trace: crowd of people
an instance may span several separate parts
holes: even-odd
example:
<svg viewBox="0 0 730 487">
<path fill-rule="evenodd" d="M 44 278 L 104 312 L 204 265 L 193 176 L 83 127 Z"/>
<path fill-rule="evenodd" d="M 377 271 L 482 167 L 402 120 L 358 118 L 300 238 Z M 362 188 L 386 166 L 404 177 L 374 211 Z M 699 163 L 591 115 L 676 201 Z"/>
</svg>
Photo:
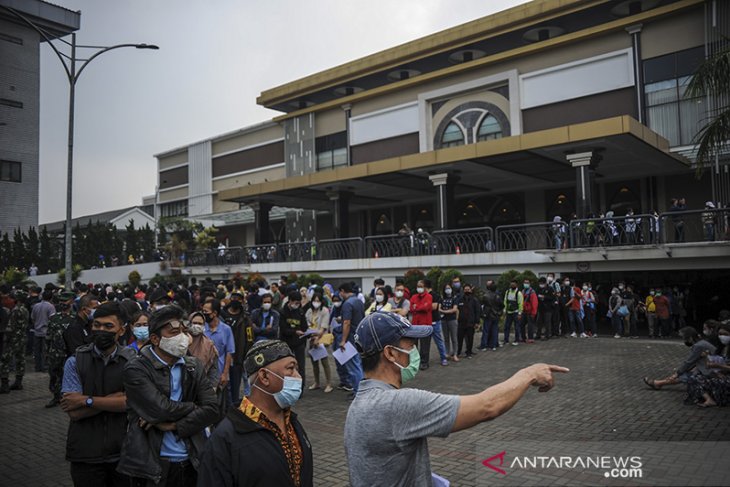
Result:
<svg viewBox="0 0 730 487">
<path fill-rule="evenodd" d="M 283 276 L 277 281 L 207 280 L 138 286 L 76 283 L 71 290 L 54 286 L 23 288 L 0 287 L 0 381 L 0 393 L 22 390 L 26 352 L 32 351 L 36 372 L 48 372 L 51 397 L 46 407 L 59 407 L 70 416 L 66 456 L 76 485 L 196 485 L 232 485 L 222 477 L 220 459 L 237 455 L 229 451 L 231 443 L 260 441 L 260 470 L 237 472 L 244 477 L 266 479 L 274 440 L 284 447 L 287 470 L 278 473 L 295 485 L 311 484 L 311 446 L 290 407 L 305 391 L 328 393 L 338 389 L 348 392 L 350 400 L 379 396 L 382 386 L 371 381 L 380 373 L 385 377 L 396 373 L 403 383 L 431 366 L 432 340 L 441 366 L 450 366 L 481 352 L 557 338 L 596 338 L 604 317 L 612 325 L 614 338 L 637 337 L 645 323 L 649 338 L 680 336 L 693 349 L 687 362 L 668 378 L 644 382 L 655 389 L 680 382 L 687 384 L 689 399 L 706 407 L 727 404 L 730 399 L 727 362 L 730 333 L 730 313 L 724 312 L 719 321 L 706 322 L 702 335 L 685 324 L 690 295 L 686 289 L 655 287 L 639 295 L 631 284 L 619 283 L 610 290 L 568 277 L 549 274 L 536 280 L 512 280 L 504 291 L 491 279 L 482 290 L 457 275 L 438 286 L 424 277 L 410 289 L 402 278 L 392 286 L 377 278 L 368 294 L 352 282 L 297 287 Z M 478 415 L 460 424 L 457 417 L 438 415 L 423 421 L 438 422 L 443 435 L 486 419 Z M 532 371 L 541 377 L 539 385 L 551 384 L 550 371 L 565 371 L 543 367 Z M 445 411 L 453 411 L 453 400 L 440 395 Z M 305 362 L 311 361 L 314 376 L 307 382 Z M 475 349 L 475 333 L 481 328 L 481 338 Z M 361 472 L 351 472 L 351 478 L 362 478 Z M 245 468 L 235 463 L 224 468 Z M 12 367 L 16 381 L 9 382 Z M 242 441 L 241 433 L 252 433 Z"/>
</svg>

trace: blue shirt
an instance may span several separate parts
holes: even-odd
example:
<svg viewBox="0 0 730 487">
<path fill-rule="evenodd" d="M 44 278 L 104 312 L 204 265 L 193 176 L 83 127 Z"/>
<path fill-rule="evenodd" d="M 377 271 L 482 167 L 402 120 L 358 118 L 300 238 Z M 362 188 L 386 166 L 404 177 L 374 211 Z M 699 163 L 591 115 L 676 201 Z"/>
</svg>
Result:
<svg viewBox="0 0 730 487">
<path fill-rule="evenodd" d="M 188 453 L 184 441 L 177 436 L 174 432 L 164 432 L 159 456 L 167 458 L 173 462 L 180 462 L 188 459 Z M 185 363 L 184 359 L 181 357 L 170 367 L 167 362 L 162 359 L 151 349 L 152 354 L 162 363 L 170 368 L 170 399 L 174 401 L 181 401 L 182 397 L 182 374 Z"/>
<path fill-rule="evenodd" d="M 66 361 L 64 365 L 64 369 L 61 392 L 64 393 L 83 393 L 83 388 L 81 379 L 78 373 L 76 357 L 72 354 Z M 105 366 L 109 360 L 117 354 L 117 348 L 108 357 L 104 357 L 102 353 L 94 346 L 94 351 L 104 360 Z"/>
<path fill-rule="evenodd" d="M 235 343 L 231 327 L 225 323 L 219 320 L 217 328 L 213 332 L 210 328 L 208 323 L 205 324 L 205 335 L 213 341 L 218 352 L 219 368 L 220 373 L 223 374 L 224 370 L 226 354 L 231 354 L 235 353 Z"/>
<path fill-rule="evenodd" d="M 353 295 L 342 304 L 342 322 L 349 320 L 350 322 L 349 334 L 347 338 L 348 341 L 353 342 L 355 331 L 357 327 L 364 317 L 364 305 L 357 297 Z"/>
</svg>

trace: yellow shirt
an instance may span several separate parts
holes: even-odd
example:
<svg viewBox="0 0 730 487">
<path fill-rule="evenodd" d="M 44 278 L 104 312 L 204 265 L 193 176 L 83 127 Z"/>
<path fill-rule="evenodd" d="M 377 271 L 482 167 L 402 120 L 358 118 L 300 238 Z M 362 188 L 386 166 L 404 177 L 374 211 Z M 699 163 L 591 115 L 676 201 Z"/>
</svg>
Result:
<svg viewBox="0 0 730 487">
<path fill-rule="evenodd" d="M 654 298 L 651 294 L 646 297 L 645 305 L 646 305 L 647 312 L 651 313 L 655 313 L 656 311 L 656 306 L 654 303 Z"/>
</svg>

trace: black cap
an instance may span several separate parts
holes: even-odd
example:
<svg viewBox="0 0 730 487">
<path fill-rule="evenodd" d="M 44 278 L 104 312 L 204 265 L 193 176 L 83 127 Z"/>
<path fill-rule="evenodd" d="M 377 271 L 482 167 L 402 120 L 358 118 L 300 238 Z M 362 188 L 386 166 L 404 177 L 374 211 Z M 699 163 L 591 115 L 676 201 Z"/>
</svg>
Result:
<svg viewBox="0 0 730 487">
<path fill-rule="evenodd" d="M 280 359 L 288 357 L 295 357 L 289 346 L 285 342 L 278 340 L 263 340 L 255 343 L 247 353 L 244 362 L 244 368 L 246 373 L 250 376 L 260 369 Z"/>
</svg>

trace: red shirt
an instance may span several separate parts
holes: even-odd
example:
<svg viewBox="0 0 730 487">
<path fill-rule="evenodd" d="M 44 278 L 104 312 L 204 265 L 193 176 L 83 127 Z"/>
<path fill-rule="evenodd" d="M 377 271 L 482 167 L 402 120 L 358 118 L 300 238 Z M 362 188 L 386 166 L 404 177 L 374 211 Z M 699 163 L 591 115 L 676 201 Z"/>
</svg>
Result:
<svg viewBox="0 0 730 487">
<path fill-rule="evenodd" d="M 581 308 L 581 304 L 582 292 L 580 288 L 574 286 L 573 291 L 573 297 L 571 298 L 570 309 L 575 311 L 579 311 Z"/>
<path fill-rule="evenodd" d="M 432 307 L 433 301 L 432 297 L 429 293 L 425 292 L 424 293 L 412 295 L 410 299 L 412 317 L 411 322 L 414 325 L 432 325 Z"/>
<path fill-rule="evenodd" d="M 656 307 L 656 314 L 658 318 L 663 319 L 668 319 L 670 315 L 670 304 L 668 298 L 662 295 L 660 296 L 654 296 L 654 303 Z"/>
</svg>

